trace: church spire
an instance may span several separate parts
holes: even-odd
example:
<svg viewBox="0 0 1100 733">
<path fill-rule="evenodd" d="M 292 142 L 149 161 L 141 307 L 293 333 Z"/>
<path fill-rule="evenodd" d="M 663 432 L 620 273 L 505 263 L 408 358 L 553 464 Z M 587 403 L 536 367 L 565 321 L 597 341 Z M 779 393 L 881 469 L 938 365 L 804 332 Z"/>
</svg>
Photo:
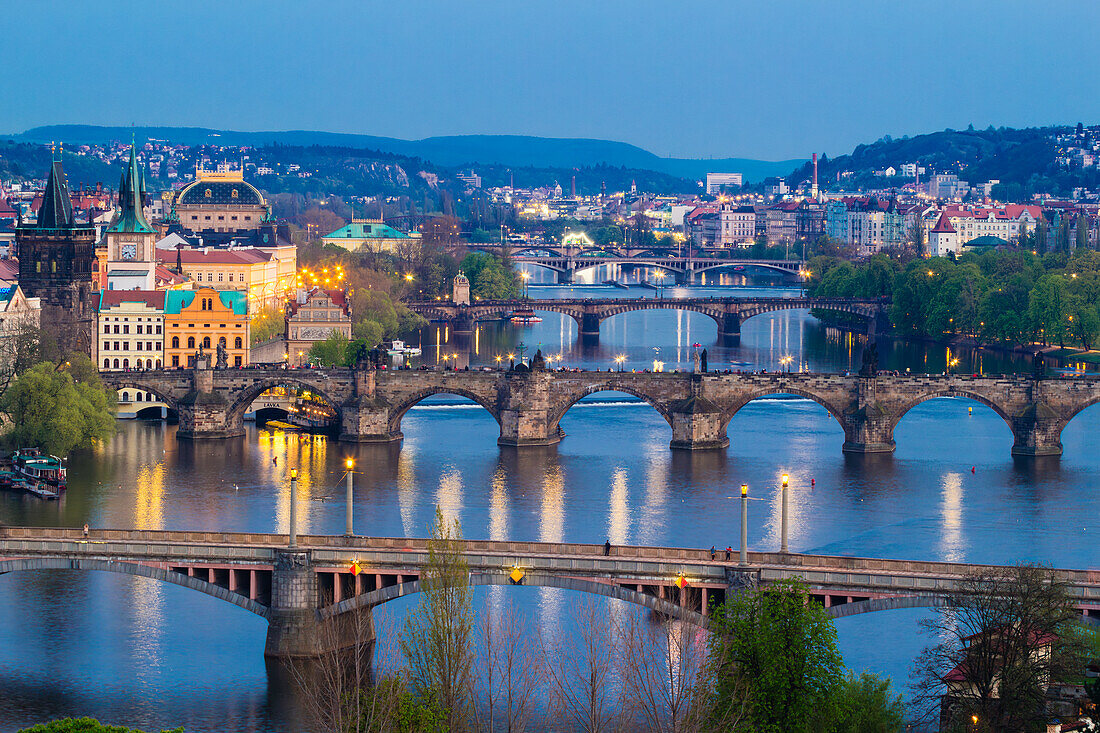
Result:
<svg viewBox="0 0 1100 733">
<path fill-rule="evenodd" d="M 119 195 L 120 214 L 109 230 L 115 232 L 152 233 L 153 229 L 146 220 L 143 210 L 146 193 L 144 185 L 143 169 L 139 166 L 136 156 L 136 143 L 132 143 L 129 161 L 123 172 L 120 182 Z"/>
<path fill-rule="evenodd" d="M 52 160 L 47 182 L 43 195 L 43 199 L 38 213 L 37 228 L 58 229 L 71 228 L 73 223 L 72 205 L 70 197 L 65 174 L 60 160 Z M 51 160 L 54 156 L 54 152 L 51 146 Z"/>
</svg>

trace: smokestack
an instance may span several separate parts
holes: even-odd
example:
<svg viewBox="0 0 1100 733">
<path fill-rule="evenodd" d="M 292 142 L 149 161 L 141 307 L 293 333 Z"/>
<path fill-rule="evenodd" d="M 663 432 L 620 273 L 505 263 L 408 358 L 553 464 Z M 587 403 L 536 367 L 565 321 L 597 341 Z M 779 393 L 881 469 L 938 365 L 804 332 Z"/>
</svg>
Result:
<svg viewBox="0 0 1100 733">
<path fill-rule="evenodd" d="M 575 173 L 571 179 L 571 198 L 576 198 L 576 178 Z"/>
<path fill-rule="evenodd" d="M 819 189 L 818 184 L 818 161 L 816 152 L 812 153 L 813 171 L 813 177 L 811 193 L 811 198 L 815 200 L 818 198 L 818 193 Z"/>
</svg>

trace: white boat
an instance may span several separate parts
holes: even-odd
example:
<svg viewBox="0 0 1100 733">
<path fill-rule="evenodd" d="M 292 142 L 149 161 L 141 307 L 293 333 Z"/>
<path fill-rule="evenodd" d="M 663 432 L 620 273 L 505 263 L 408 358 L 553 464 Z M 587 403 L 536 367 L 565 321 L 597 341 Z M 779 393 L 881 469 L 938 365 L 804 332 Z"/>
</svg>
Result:
<svg viewBox="0 0 1100 733">
<path fill-rule="evenodd" d="M 58 499 L 60 496 L 60 492 L 46 483 L 35 479 L 27 478 L 17 479 L 13 484 L 14 487 L 21 489 L 39 498 L 48 499 Z"/>
<path fill-rule="evenodd" d="M 389 355 L 404 355 L 409 356 L 420 355 L 423 351 L 418 347 L 408 346 L 401 340 L 394 339 L 386 349 Z"/>
</svg>

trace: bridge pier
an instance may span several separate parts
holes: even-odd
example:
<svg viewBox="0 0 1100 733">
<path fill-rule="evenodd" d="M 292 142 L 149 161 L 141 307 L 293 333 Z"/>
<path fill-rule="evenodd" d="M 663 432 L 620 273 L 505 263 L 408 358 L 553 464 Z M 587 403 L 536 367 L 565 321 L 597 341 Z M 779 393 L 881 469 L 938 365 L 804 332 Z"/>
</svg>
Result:
<svg viewBox="0 0 1100 733">
<path fill-rule="evenodd" d="M 475 320 L 468 315 L 464 313 L 454 317 L 448 323 L 450 331 L 455 334 L 471 334 L 474 330 Z"/>
<path fill-rule="evenodd" d="M 730 444 L 720 409 L 706 398 L 696 395 L 671 405 L 672 438 L 669 448 L 685 450 L 710 450 L 726 448 Z"/>
<path fill-rule="evenodd" d="M 1011 452 L 1013 456 L 1059 456 L 1064 452 L 1060 437 L 1065 424 L 1061 418 L 1045 403 L 1037 402 L 1028 406 L 1023 412 L 1012 419 L 1011 425 L 1014 438 L 1014 442 Z"/>
<path fill-rule="evenodd" d="M 566 268 L 558 271 L 557 276 L 558 283 L 568 285 L 574 284 L 575 280 L 576 268 Z"/>
<path fill-rule="evenodd" d="M 550 374 L 537 369 L 529 372 L 510 371 L 505 374 L 505 388 L 503 392 L 503 408 L 500 415 L 500 435 L 497 442 L 501 446 L 542 446 L 555 444 L 561 441 L 561 432 L 556 422 L 551 426 Z"/>
<path fill-rule="evenodd" d="M 874 376 L 868 377 L 860 376 L 857 383 L 855 410 L 839 417 L 846 437 L 841 450 L 847 453 L 883 453 L 894 452 L 896 445 L 892 435 L 896 418 L 883 409 L 878 400 L 878 381 Z"/>
<path fill-rule="evenodd" d="M 268 617 L 269 624 L 265 646 L 265 656 L 279 658 L 310 658 L 364 644 L 373 645 L 375 637 L 372 618 L 351 618 L 355 614 L 371 614 L 369 608 L 347 613 L 345 618 L 339 616 L 323 620 L 318 610 L 322 603 L 318 578 L 308 550 L 277 550 L 271 585 L 271 604 Z"/>
<path fill-rule="evenodd" d="M 719 338 L 725 345 L 739 345 L 741 334 L 741 322 L 740 313 L 736 311 L 724 313 L 718 323 L 718 332 Z"/>
<path fill-rule="evenodd" d="M 179 420 L 179 427 L 176 434 L 178 439 L 221 439 L 241 436 L 245 433 L 241 416 L 233 413 L 226 398 L 214 389 L 214 371 L 210 366 L 208 361 L 199 360 L 198 364 L 192 372 L 192 388 L 179 402 L 177 408 Z"/>
<path fill-rule="evenodd" d="M 600 333 L 600 316 L 596 313 L 583 313 L 580 324 L 580 335 L 587 337 L 598 337 Z"/>
</svg>

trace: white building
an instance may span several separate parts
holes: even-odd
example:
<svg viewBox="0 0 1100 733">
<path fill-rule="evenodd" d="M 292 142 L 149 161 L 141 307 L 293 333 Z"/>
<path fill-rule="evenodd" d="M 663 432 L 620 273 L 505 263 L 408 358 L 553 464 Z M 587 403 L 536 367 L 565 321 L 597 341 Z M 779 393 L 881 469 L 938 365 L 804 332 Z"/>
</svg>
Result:
<svg viewBox="0 0 1100 733">
<path fill-rule="evenodd" d="M 728 203 L 720 205 L 718 238 L 716 244 L 723 247 L 740 246 L 748 246 L 752 244 L 756 235 L 757 213 L 752 205 L 738 206 Z"/>
<path fill-rule="evenodd" d="M 958 235 L 945 211 L 940 217 L 936 225 L 929 233 L 929 250 L 932 257 L 956 255 L 960 252 L 961 247 Z"/>
<path fill-rule="evenodd" d="M 102 290 L 97 325 L 98 366 L 105 371 L 124 371 L 162 368 L 164 361 L 164 311 L 165 291 L 119 290 Z M 130 388 L 118 390 L 118 417 L 134 417 L 150 408 L 154 417 L 166 416 L 167 406 L 155 394 Z"/>
<path fill-rule="evenodd" d="M 1026 226 L 1027 231 L 1034 231 L 1041 213 L 1041 207 L 1032 205 L 1009 204 L 1001 208 L 949 208 L 944 211 L 958 236 L 960 246 L 980 237 L 991 236 L 1010 242 L 1020 235 L 1021 227 Z"/>
<path fill-rule="evenodd" d="M 706 190 L 707 194 L 713 195 L 721 192 L 722 187 L 741 187 L 743 182 L 743 175 L 740 173 L 706 173 Z"/>
</svg>

